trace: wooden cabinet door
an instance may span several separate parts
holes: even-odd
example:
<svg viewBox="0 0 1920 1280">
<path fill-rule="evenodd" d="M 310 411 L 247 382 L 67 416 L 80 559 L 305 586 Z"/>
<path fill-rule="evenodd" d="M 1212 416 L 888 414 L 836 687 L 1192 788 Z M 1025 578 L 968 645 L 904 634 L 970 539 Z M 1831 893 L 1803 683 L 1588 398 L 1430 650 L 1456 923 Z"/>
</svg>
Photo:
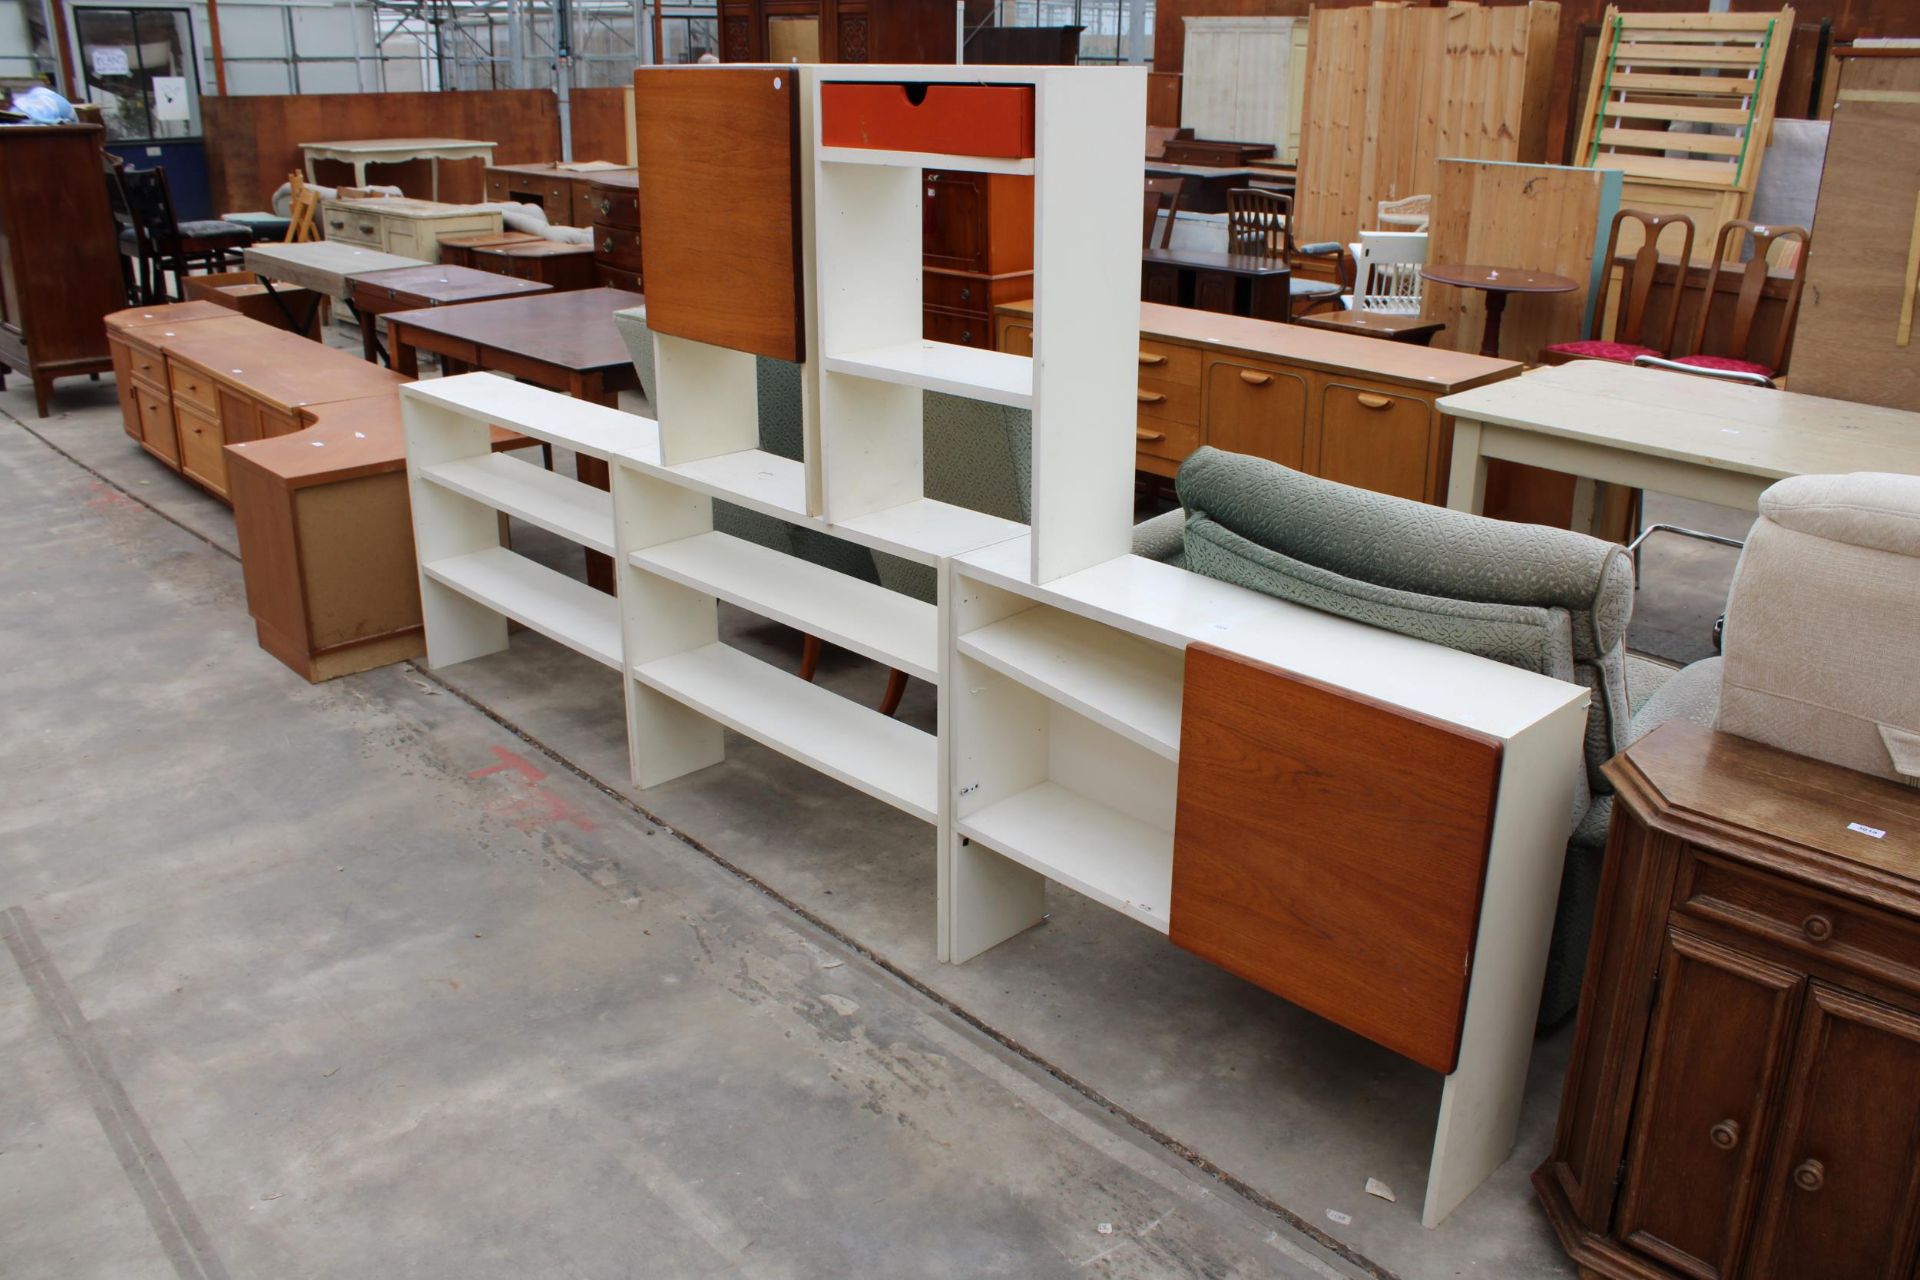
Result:
<svg viewBox="0 0 1920 1280">
<path fill-rule="evenodd" d="M 224 497 L 228 492 L 221 424 L 216 419 L 184 401 L 175 400 L 175 413 L 178 430 L 182 471 Z"/>
<path fill-rule="evenodd" d="M 222 386 L 218 390 L 219 416 L 225 443 L 236 443 L 260 439 L 263 435 L 258 409 L 253 401 Z"/>
<path fill-rule="evenodd" d="M 1305 377 L 1287 370 L 1217 359 L 1208 365 L 1204 442 L 1224 450 L 1262 457 L 1296 469 L 1304 469 L 1309 390 Z"/>
<path fill-rule="evenodd" d="M 1001 320 L 999 349 L 1004 352 L 1018 355 L 1031 356 L 1033 348 L 1033 329 L 1031 323 L 1026 323 Z"/>
<path fill-rule="evenodd" d="M 1752 1280 L 1796 1280 L 1824 1275 L 1859 1280 L 1893 1280 L 1914 1275 L 1920 1198 L 1920 1017 L 1816 982 L 1811 991 L 1788 1082 L 1785 1108 L 1765 1180 L 1752 1259 L 1744 1274 Z"/>
<path fill-rule="evenodd" d="M 1416 501 L 1433 500 L 1428 483 L 1430 457 L 1436 425 L 1434 409 L 1426 399 L 1356 384 L 1330 382 L 1324 385 L 1320 406 L 1318 448 L 1310 470 L 1323 478 Z"/>
<path fill-rule="evenodd" d="M 1788 1058 L 1792 1023 L 1805 981 L 1802 974 L 1670 927 L 1660 967 L 1661 978 L 1634 1119 L 1616 1229 L 1619 1239 L 1680 1274 L 1712 1280 L 1730 1275 L 1751 1214 L 1761 1156 L 1772 1121 L 1772 1101 Z"/>
<path fill-rule="evenodd" d="M 924 175 L 923 204 L 923 249 L 925 266 L 979 272 L 987 270 L 989 226 L 986 175 L 927 171 Z"/>
</svg>

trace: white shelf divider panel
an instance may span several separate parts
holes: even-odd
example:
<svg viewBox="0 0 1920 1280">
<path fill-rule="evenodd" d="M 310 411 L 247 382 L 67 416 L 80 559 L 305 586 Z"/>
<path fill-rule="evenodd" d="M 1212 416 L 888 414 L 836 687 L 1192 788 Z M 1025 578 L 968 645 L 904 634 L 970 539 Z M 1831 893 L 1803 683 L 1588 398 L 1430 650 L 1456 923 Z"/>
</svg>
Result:
<svg viewBox="0 0 1920 1280">
<path fill-rule="evenodd" d="M 464 417 L 494 425 L 607 462 L 616 454 L 659 454 L 659 433 L 656 421 L 482 371 L 407 384 L 400 389 L 403 399 L 434 405 Z"/>
<path fill-rule="evenodd" d="M 616 599 L 503 548 L 496 547 L 423 564 L 422 572 L 429 578 L 588 657 L 619 670 L 623 664 L 620 618 Z"/>
<path fill-rule="evenodd" d="M 837 524 L 821 523 L 823 531 L 924 564 L 937 564 L 947 558 L 1023 535 L 1026 527 L 1016 522 L 933 499 L 922 498 Z"/>
<path fill-rule="evenodd" d="M 1037 606 L 959 637 L 958 651 L 1171 761 L 1178 759 L 1184 662 L 1182 651 L 1138 638 L 1124 632 L 1047 606 Z"/>
<path fill-rule="evenodd" d="M 637 681 L 740 733 L 863 792 L 932 823 L 938 821 L 939 790 L 937 738 L 786 673 L 717 641 L 694 650 L 639 664 L 631 672 Z"/>
<path fill-rule="evenodd" d="M 935 606 L 886 588 L 716 530 L 635 551 L 629 556 L 633 565 L 750 610 L 926 680 L 938 681 L 938 621 Z"/>
<path fill-rule="evenodd" d="M 1032 870 L 1165 933 L 1169 928 L 1173 833 L 1131 818 L 1053 781 L 1045 781 L 957 821 L 956 830 Z"/>
<path fill-rule="evenodd" d="M 1034 368 L 1032 358 L 919 338 L 825 357 L 823 365 L 828 372 L 853 375 L 904 386 L 956 395 L 1019 408 L 1033 407 Z"/>
<path fill-rule="evenodd" d="M 990 157 L 847 147 L 823 146 L 817 152 L 819 159 L 825 163 L 891 166 L 919 170 L 927 169 L 966 172 L 1030 175 L 1035 172 L 1034 160 L 1030 158 Z"/>
<path fill-rule="evenodd" d="M 422 479 L 484 503 L 499 511 L 606 555 L 613 552 L 611 499 L 609 493 L 505 455 L 492 453 L 423 467 Z"/>
</svg>

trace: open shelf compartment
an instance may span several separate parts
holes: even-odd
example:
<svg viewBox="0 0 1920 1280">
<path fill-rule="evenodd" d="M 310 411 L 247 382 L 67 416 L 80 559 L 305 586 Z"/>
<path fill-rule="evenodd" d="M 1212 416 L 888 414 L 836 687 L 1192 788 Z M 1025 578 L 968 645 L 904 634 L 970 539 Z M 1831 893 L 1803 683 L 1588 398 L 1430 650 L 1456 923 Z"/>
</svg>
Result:
<svg viewBox="0 0 1920 1280">
<path fill-rule="evenodd" d="M 429 578 L 588 657 L 618 670 L 623 666 L 621 624 L 617 599 L 506 549 L 495 547 L 424 563 L 421 570 Z"/>
<path fill-rule="evenodd" d="M 631 674 L 635 680 L 750 738 L 880 800 L 930 822 L 938 822 L 938 751 L 935 737 L 802 680 L 717 641 L 685 652 L 636 665 Z"/>
<path fill-rule="evenodd" d="M 1019 408 L 1033 407 L 1033 361 L 1030 357 L 919 338 L 825 356 L 823 365 L 826 370 L 924 390 L 936 391 Z"/>
<path fill-rule="evenodd" d="M 488 454 L 443 462 L 424 467 L 419 474 L 426 480 L 605 555 L 613 553 L 611 497 L 608 493 L 503 454 Z"/>
</svg>

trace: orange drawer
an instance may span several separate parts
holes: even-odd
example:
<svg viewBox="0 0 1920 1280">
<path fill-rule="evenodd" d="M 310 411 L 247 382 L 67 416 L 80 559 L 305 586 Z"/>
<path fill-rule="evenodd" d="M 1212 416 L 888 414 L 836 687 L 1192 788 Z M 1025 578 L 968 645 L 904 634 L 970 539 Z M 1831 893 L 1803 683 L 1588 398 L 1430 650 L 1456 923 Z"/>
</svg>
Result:
<svg viewBox="0 0 1920 1280">
<path fill-rule="evenodd" d="M 164 387 L 167 382 L 164 359 L 157 351 L 129 342 L 124 344 L 128 362 L 128 371 L 131 377 L 142 379 L 157 387 Z"/>
<path fill-rule="evenodd" d="M 213 380 L 205 374 L 191 368 L 169 362 L 169 384 L 176 400 L 184 400 L 212 414 L 218 414 L 217 388 Z"/>
<path fill-rule="evenodd" d="M 1137 423 L 1136 438 L 1136 449 L 1139 454 L 1178 463 L 1183 460 L 1201 444 L 1201 432 L 1197 423 L 1178 423 L 1145 415 L 1144 410 Z"/>
<path fill-rule="evenodd" d="M 179 430 L 180 460 L 185 473 L 223 496 L 228 493 L 223 440 L 220 425 L 216 419 L 190 406 L 176 403 L 175 410 Z"/>
<path fill-rule="evenodd" d="M 133 395 L 137 411 L 141 441 L 152 451 L 177 467 L 179 461 L 179 453 L 171 404 L 165 396 L 143 384 L 134 384 Z"/>
<path fill-rule="evenodd" d="M 1139 344 L 1139 369 L 1143 386 L 1148 379 L 1161 383 L 1170 383 L 1198 388 L 1201 382 L 1201 352 L 1193 348 L 1157 342 L 1143 338 Z"/>
<path fill-rule="evenodd" d="M 1034 154 L 1034 107 L 1032 86 L 901 83 L 826 83 L 821 89 L 823 143 L 827 146 L 1005 158 L 1031 158 Z"/>
<path fill-rule="evenodd" d="M 1147 378 L 1143 376 L 1139 382 L 1137 393 L 1138 412 L 1142 419 L 1189 424 L 1197 428 L 1200 421 L 1200 390 L 1198 386 Z"/>
</svg>

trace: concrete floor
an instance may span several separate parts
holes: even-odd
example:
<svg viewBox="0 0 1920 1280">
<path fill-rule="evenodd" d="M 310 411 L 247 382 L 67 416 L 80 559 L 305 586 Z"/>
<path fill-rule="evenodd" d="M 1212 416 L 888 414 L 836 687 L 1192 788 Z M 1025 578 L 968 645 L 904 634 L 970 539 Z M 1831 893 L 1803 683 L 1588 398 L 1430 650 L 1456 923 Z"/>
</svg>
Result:
<svg viewBox="0 0 1920 1280">
<path fill-rule="evenodd" d="M 9 713 L 0 771 L 12 784 L 0 861 L 0 1067 L 17 1086 L 0 1096 L 0 1276 L 252 1276 L 1571 1276 L 1525 1185 L 1549 1141 L 1569 1032 L 1539 1042 L 1519 1151 L 1445 1226 L 1417 1224 L 1439 1079 L 1175 949 L 1156 933 L 1062 890 L 1049 923 L 959 968 L 934 961 L 931 829 L 741 739 L 724 765 L 642 794 L 627 788 L 619 687 L 612 672 L 524 632 L 505 653 L 433 673 L 402 666 L 310 687 L 254 646 L 227 510 L 149 460 L 121 433 L 111 383 L 62 383 L 59 417 L 37 422 L 23 391 L 0 392 L 0 518 L 11 553 L 0 571 L 0 694 Z M 1702 656 L 1733 553 L 1671 538 L 1648 555 L 1635 646 L 1676 661 Z M 734 612 L 728 638 L 775 661 L 798 663 L 795 634 Z M 823 679 L 847 696 L 878 699 L 883 672 L 830 649 Z M 578 553 L 517 527 L 520 549 L 577 574 Z M 902 715 L 930 727 L 932 689 L 915 683 Z M 1679 520 L 1739 528 L 1738 514 L 1702 508 Z M 1394 1203 L 1364 1194 L 1370 1176 L 1395 1188 Z"/>
</svg>

